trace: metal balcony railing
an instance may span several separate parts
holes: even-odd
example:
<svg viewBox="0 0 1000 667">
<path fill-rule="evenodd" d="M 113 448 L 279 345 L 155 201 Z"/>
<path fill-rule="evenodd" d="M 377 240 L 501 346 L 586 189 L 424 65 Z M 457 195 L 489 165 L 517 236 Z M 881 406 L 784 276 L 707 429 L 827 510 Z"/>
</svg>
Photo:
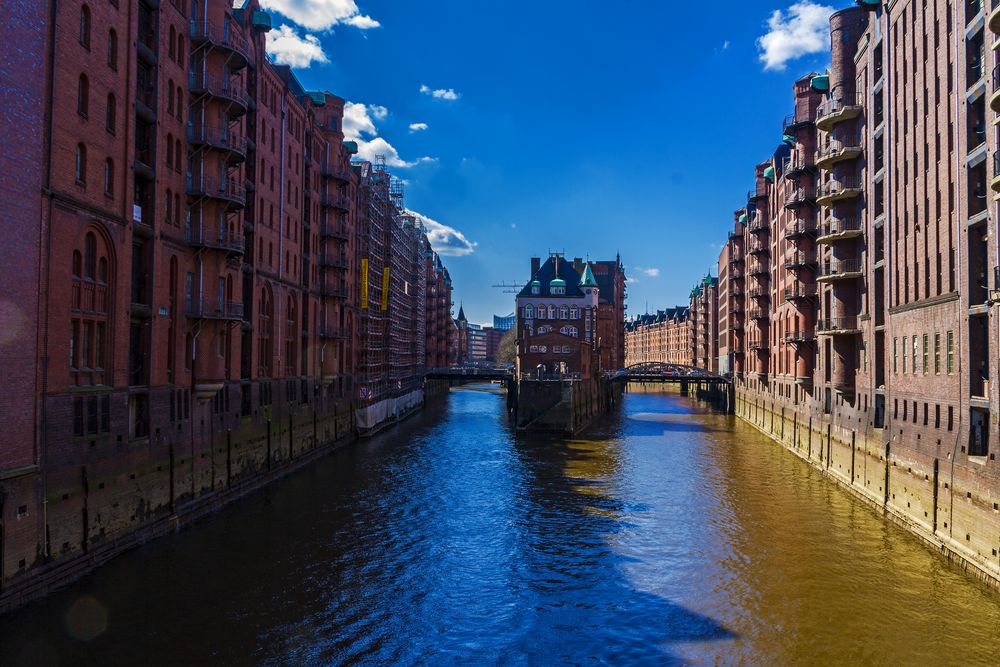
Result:
<svg viewBox="0 0 1000 667">
<path fill-rule="evenodd" d="M 817 163 L 835 158 L 839 156 L 847 156 L 854 153 L 860 154 L 863 151 L 861 141 L 859 137 L 843 137 L 826 142 L 818 148 L 815 155 L 815 159 Z"/>
<path fill-rule="evenodd" d="M 323 238 L 332 238 L 340 240 L 349 240 L 349 230 L 345 224 L 335 222 L 328 220 L 321 225 L 320 233 Z"/>
<path fill-rule="evenodd" d="M 197 247 L 203 247 L 222 250 L 242 254 L 245 246 L 244 236 L 239 233 L 230 234 L 226 231 L 212 230 L 201 227 L 188 229 L 185 234 L 185 239 L 188 244 Z"/>
<path fill-rule="evenodd" d="M 790 332 L 786 332 L 783 337 L 783 342 L 791 344 L 807 343 L 815 340 L 815 334 L 811 332 L 801 331 L 792 331 Z"/>
<path fill-rule="evenodd" d="M 794 252 L 786 255 L 784 259 L 784 268 L 794 268 L 807 267 L 816 264 L 816 254 L 813 252 Z"/>
<path fill-rule="evenodd" d="M 817 320 L 816 331 L 823 333 L 838 331 L 854 332 L 858 330 L 858 317 L 840 317 L 823 319 Z"/>
<path fill-rule="evenodd" d="M 863 272 L 863 265 L 860 259 L 841 259 L 839 260 L 834 260 L 820 264 L 818 274 L 821 277 L 844 277 Z"/>
<path fill-rule="evenodd" d="M 821 124 L 837 115 L 850 116 L 852 117 L 863 109 L 864 95 L 856 94 L 851 95 L 843 94 L 842 95 L 824 100 L 819 106 L 816 113 L 816 120 L 817 124 Z"/>
<path fill-rule="evenodd" d="M 855 177 L 843 177 L 836 180 L 831 180 L 820 184 L 817 190 L 817 198 L 846 196 L 855 192 L 860 193 L 862 186 L 861 181 Z"/>
<path fill-rule="evenodd" d="M 797 220 L 790 222 L 786 225 L 784 236 L 787 239 L 794 239 L 810 235 L 816 232 L 816 224 L 812 221 Z"/>
<path fill-rule="evenodd" d="M 795 188 L 786 195 L 784 204 L 786 208 L 790 208 L 801 205 L 815 202 L 816 196 L 816 190 L 811 187 Z"/>
<path fill-rule="evenodd" d="M 235 178 L 231 178 L 219 180 L 208 176 L 202 176 L 198 178 L 188 177 L 187 190 L 189 195 L 208 197 L 225 200 L 237 204 L 244 205 L 246 197 L 245 189 L 238 185 Z"/>
<path fill-rule="evenodd" d="M 860 232 L 862 228 L 862 224 L 860 218 L 854 217 L 849 218 L 832 218 L 822 224 L 819 230 L 818 239 L 823 239 L 827 237 L 854 232 Z"/>
<path fill-rule="evenodd" d="M 818 292 L 816 286 L 812 285 L 798 285 L 792 288 L 786 288 L 784 291 L 784 299 L 787 301 L 816 298 Z"/>
<path fill-rule="evenodd" d="M 221 27 L 206 20 L 198 19 L 192 19 L 189 23 L 189 34 L 192 41 L 196 43 L 209 42 L 214 46 L 226 49 L 241 57 L 244 63 L 249 61 L 250 53 L 248 41 L 232 28 L 231 24 L 227 23 Z M 234 65 L 237 63 L 229 62 Z"/>
<path fill-rule="evenodd" d="M 189 73 L 189 88 L 193 94 L 206 94 L 218 98 L 227 100 L 239 106 L 242 111 L 246 110 L 250 102 L 249 97 L 241 84 L 229 78 L 200 73 Z"/>
<path fill-rule="evenodd" d="M 194 126 L 189 124 L 187 128 L 187 136 L 189 143 L 206 145 L 221 150 L 229 151 L 245 157 L 248 145 L 248 138 L 227 128 L 207 126 Z"/>
<path fill-rule="evenodd" d="M 187 316 L 196 319 L 234 320 L 238 321 L 243 319 L 244 311 L 244 304 L 240 302 L 228 301 L 221 302 L 196 302 L 188 304 L 185 310 Z"/>
<path fill-rule="evenodd" d="M 322 205 L 326 207 L 337 209 L 344 211 L 350 210 L 350 199 L 348 195 L 337 192 L 325 191 L 322 196 Z"/>
</svg>

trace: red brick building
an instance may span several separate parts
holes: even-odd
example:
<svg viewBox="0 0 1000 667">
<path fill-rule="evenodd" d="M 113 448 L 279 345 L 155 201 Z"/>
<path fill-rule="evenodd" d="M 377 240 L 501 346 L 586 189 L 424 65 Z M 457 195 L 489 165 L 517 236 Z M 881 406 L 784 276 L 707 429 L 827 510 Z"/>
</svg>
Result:
<svg viewBox="0 0 1000 667">
<path fill-rule="evenodd" d="M 538 257 L 531 258 L 531 279 L 517 296 L 517 374 L 534 377 L 577 377 L 588 380 L 600 371 L 601 357 L 599 343 L 598 314 L 600 303 L 600 288 L 590 263 L 566 261 L 561 254 L 552 254 L 543 264 Z"/>
<path fill-rule="evenodd" d="M 720 351 L 729 355 L 737 385 L 737 413 L 783 442 L 985 577 L 1000 582 L 996 543 L 1000 539 L 997 404 L 997 319 L 990 314 L 1000 301 L 996 222 L 1000 208 L 990 192 L 1000 192 L 996 129 L 986 114 L 1000 111 L 996 52 L 990 47 L 1000 35 L 1000 8 L 982 3 L 864 3 L 832 14 L 830 70 L 796 80 L 792 92 L 793 111 L 783 123 L 783 145 L 753 171 L 755 186 L 719 260 L 729 268 L 719 287 L 732 293 L 737 265 L 748 265 L 745 304 L 749 317 L 744 336 L 738 318 L 720 316 Z"/>
<path fill-rule="evenodd" d="M 6 122 L 3 193 L 11 220 L 0 246 L 7 271 L 0 356 L 19 389 L 0 398 L 6 421 L 0 455 L 0 606 L 42 575 L 71 576 L 128 544 L 130 534 L 154 534 L 210 499 L 215 502 L 355 430 L 357 414 L 376 398 L 395 401 L 420 389 L 429 344 L 441 362 L 441 296 L 428 308 L 427 238 L 418 224 L 405 218 L 383 168 L 350 160 L 357 147 L 342 136 L 343 100 L 329 93 L 305 90 L 289 68 L 271 65 L 263 50 L 271 18 L 252 0 L 237 8 L 221 0 L 118 3 L 77 1 L 56 3 L 15 3 L 2 30 L 12 48 L 2 65 L 6 108 L 17 110 L 18 122 Z M 448 275 L 435 257 L 435 287 Z M 371 208 L 377 198 L 385 216 L 376 221 Z"/>
</svg>

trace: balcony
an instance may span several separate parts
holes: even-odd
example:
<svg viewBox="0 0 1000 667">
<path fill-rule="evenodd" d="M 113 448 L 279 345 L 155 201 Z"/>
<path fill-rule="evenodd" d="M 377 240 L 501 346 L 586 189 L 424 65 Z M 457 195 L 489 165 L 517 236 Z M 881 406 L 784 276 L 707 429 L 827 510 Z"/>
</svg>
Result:
<svg viewBox="0 0 1000 667">
<path fill-rule="evenodd" d="M 758 213 L 749 219 L 748 226 L 748 230 L 753 233 L 769 231 L 769 225 L 766 216 Z"/>
<path fill-rule="evenodd" d="M 337 223 L 327 220 L 321 225 L 320 232 L 320 236 L 323 238 L 330 238 L 343 241 L 348 241 L 350 237 L 348 229 L 346 225 Z"/>
<path fill-rule="evenodd" d="M 770 290 L 765 287 L 755 287 L 748 290 L 747 295 L 751 298 L 768 298 L 770 295 Z"/>
<path fill-rule="evenodd" d="M 188 124 L 187 131 L 187 139 L 190 144 L 209 148 L 220 151 L 226 154 L 227 163 L 236 164 L 245 161 L 248 145 L 248 139 L 239 133 L 222 128 L 207 126 L 195 127 Z"/>
<path fill-rule="evenodd" d="M 847 95 L 841 98 L 833 98 L 825 100 L 820 104 L 816 114 L 816 125 L 819 130 L 829 131 L 838 123 L 856 118 L 860 115 L 863 109 L 863 97 L 859 95 Z"/>
<path fill-rule="evenodd" d="M 758 341 L 753 341 L 748 344 L 749 349 L 754 352 L 767 352 L 771 349 L 767 343 Z"/>
<path fill-rule="evenodd" d="M 820 263 L 817 277 L 817 281 L 822 282 L 830 282 L 838 280 L 846 280 L 860 278 L 863 273 L 863 265 L 860 259 L 844 259 Z"/>
<path fill-rule="evenodd" d="M 996 35 L 1000 35 L 1000 3 L 995 0 L 991 3 L 991 7 L 987 19 L 988 29 Z"/>
<path fill-rule="evenodd" d="M 807 205 L 815 205 L 816 201 L 816 193 L 814 188 L 808 187 L 797 188 L 787 194 L 784 203 L 784 207 L 789 210 L 798 208 Z"/>
<path fill-rule="evenodd" d="M 753 242 L 749 245 L 748 252 L 750 255 L 763 254 L 767 253 L 771 250 L 769 244 L 758 241 Z"/>
<path fill-rule="evenodd" d="M 199 178 L 189 177 L 187 185 L 187 194 L 194 197 L 214 199 L 225 202 L 230 210 L 236 210 L 244 207 L 246 198 L 245 189 L 237 184 L 234 178 L 220 180 L 205 176 Z"/>
<path fill-rule="evenodd" d="M 791 134 L 802 128 L 812 125 L 814 121 L 806 109 L 796 111 L 795 113 L 787 115 L 783 120 L 782 130 L 783 134 Z"/>
<path fill-rule="evenodd" d="M 817 289 L 815 285 L 797 285 L 792 288 L 786 288 L 784 291 L 784 300 L 790 302 L 809 300 L 815 299 L 818 293 Z"/>
<path fill-rule="evenodd" d="M 783 162 L 783 174 L 789 178 L 796 178 L 804 174 L 815 171 L 815 166 L 812 161 L 803 156 L 799 155 L 786 157 Z"/>
<path fill-rule="evenodd" d="M 331 192 L 324 192 L 322 196 L 322 206 L 345 212 L 350 211 L 350 198 L 345 194 L 335 191 Z"/>
<path fill-rule="evenodd" d="M 822 206 L 830 206 L 839 201 L 856 198 L 860 196 L 862 192 L 862 185 L 858 178 L 850 177 L 837 180 L 833 180 L 821 183 L 817 191 L 816 202 Z"/>
<path fill-rule="evenodd" d="M 744 258 L 742 253 L 735 253 L 729 256 L 729 265 L 738 265 L 744 263 Z"/>
<path fill-rule="evenodd" d="M 854 317 L 837 317 L 839 318 L 821 319 L 817 321 L 816 329 L 818 334 L 823 335 L 855 335 L 860 333 L 858 318 Z"/>
<path fill-rule="evenodd" d="M 816 254 L 813 252 L 794 252 L 786 255 L 784 261 L 784 267 L 788 269 L 810 268 L 816 264 Z"/>
<path fill-rule="evenodd" d="M 334 326 L 329 326 L 321 322 L 318 332 L 318 338 L 326 340 L 345 340 L 349 337 L 347 331 Z"/>
<path fill-rule="evenodd" d="M 206 303 L 199 302 L 195 303 L 189 303 L 185 310 L 187 317 L 194 319 L 209 320 L 242 321 L 244 314 L 244 304 L 239 302 L 225 301 L 224 302 Z"/>
<path fill-rule="evenodd" d="M 226 51 L 232 55 L 226 60 L 231 69 L 239 69 L 247 65 L 250 61 L 250 50 L 247 40 L 237 33 L 228 21 L 221 27 L 205 20 L 191 19 L 189 26 L 189 34 L 193 44 L 210 44 L 214 47 Z"/>
<path fill-rule="evenodd" d="M 811 332 L 799 331 L 792 331 L 784 334 L 782 341 L 787 344 L 797 345 L 802 344 L 808 344 L 814 342 L 816 336 Z"/>
<path fill-rule="evenodd" d="M 211 76 L 207 74 L 195 73 L 189 73 L 189 89 L 194 96 L 208 96 L 228 103 L 230 115 L 241 115 L 246 113 L 250 103 L 250 99 L 241 84 L 228 78 Z"/>
<path fill-rule="evenodd" d="M 225 251 L 227 255 L 238 256 L 244 254 L 244 238 L 242 234 L 230 234 L 222 230 L 207 230 L 203 227 L 186 230 L 185 238 L 186 242 L 193 247 Z"/>
<path fill-rule="evenodd" d="M 747 198 L 748 202 L 755 202 L 763 200 L 766 200 L 768 196 L 766 192 L 754 189 L 747 192 Z"/>
<path fill-rule="evenodd" d="M 814 222 L 810 221 L 797 220 L 787 224 L 785 229 L 784 236 L 785 239 L 792 240 L 812 236 L 816 231 L 816 226 Z"/>
<path fill-rule="evenodd" d="M 751 309 L 748 313 L 749 318 L 753 320 L 768 320 L 770 316 L 769 310 L 760 308 L 754 308 L 756 309 Z"/>
<path fill-rule="evenodd" d="M 323 167 L 322 174 L 324 178 L 332 179 L 347 183 L 351 181 L 351 171 L 350 167 L 339 164 L 329 164 Z"/>
<path fill-rule="evenodd" d="M 345 270 L 349 267 L 346 258 L 336 253 L 321 252 L 319 260 L 319 265 L 324 268 L 331 268 L 341 270 Z"/>
<path fill-rule="evenodd" d="M 838 219 L 834 218 L 829 220 L 821 225 L 817 238 L 817 243 L 827 244 L 846 239 L 851 239 L 859 237 L 863 234 L 861 220 L 855 217 Z"/>
<path fill-rule="evenodd" d="M 762 262 L 755 262 L 750 265 L 749 271 L 749 275 L 754 276 L 761 276 L 768 277 L 770 272 L 769 267 L 766 263 Z"/>
<path fill-rule="evenodd" d="M 322 283 L 319 287 L 319 291 L 322 296 L 326 297 L 344 299 L 348 296 L 346 287 L 330 283 Z"/>
<path fill-rule="evenodd" d="M 860 137 L 844 137 L 840 139 L 831 140 L 825 143 L 816 151 L 815 158 L 815 165 L 821 169 L 830 169 L 833 165 L 843 161 L 859 158 L 863 152 Z"/>
</svg>

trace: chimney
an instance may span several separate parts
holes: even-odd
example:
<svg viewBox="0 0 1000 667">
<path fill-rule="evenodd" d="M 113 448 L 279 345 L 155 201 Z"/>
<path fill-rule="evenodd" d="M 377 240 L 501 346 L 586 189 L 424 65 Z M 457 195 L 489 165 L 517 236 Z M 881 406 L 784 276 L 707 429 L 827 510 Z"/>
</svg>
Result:
<svg viewBox="0 0 1000 667">
<path fill-rule="evenodd" d="M 577 273 L 581 273 L 583 270 L 583 258 L 576 257 L 573 261 L 574 268 Z"/>
<path fill-rule="evenodd" d="M 540 268 L 540 257 L 531 257 L 531 278 L 533 278 L 538 272 Z"/>
</svg>

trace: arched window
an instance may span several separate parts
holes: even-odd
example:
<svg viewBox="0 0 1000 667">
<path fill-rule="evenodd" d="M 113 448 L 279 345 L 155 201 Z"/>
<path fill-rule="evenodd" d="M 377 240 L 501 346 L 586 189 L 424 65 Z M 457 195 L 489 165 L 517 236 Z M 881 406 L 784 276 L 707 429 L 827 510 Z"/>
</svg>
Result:
<svg viewBox="0 0 1000 667">
<path fill-rule="evenodd" d="M 109 158 L 105 160 L 104 171 L 104 191 L 106 195 L 113 196 L 114 194 L 114 162 Z"/>
<path fill-rule="evenodd" d="M 184 66 L 184 39 L 182 34 L 178 34 L 177 39 L 177 61 L 181 68 L 185 67 Z"/>
<path fill-rule="evenodd" d="M 579 308 L 575 307 L 571 307 L 570 314 L 570 319 L 579 319 L 580 314 L 579 313 Z"/>
<path fill-rule="evenodd" d="M 531 304 L 524 306 L 524 317 L 527 319 L 534 319 L 534 308 Z"/>
<path fill-rule="evenodd" d="M 262 288 L 260 299 L 258 337 L 259 364 L 258 374 L 264 377 L 271 377 L 272 348 L 273 302 L 270 292 L 269 286 L 265 284 Z"/>
<path fill-rule="evenodd" d="M 172 191 L 168 188 L 166 191 L 166 199 L 165 218 L 167 224 L 172 224 L 173 216 L 173 196 Z"/>
<path fill-rule="evenodd" d="M 175 171 L 180 173 L 182 168 L 181 151 L 181 142 L 179 138 L 175 140 Z"/>
<path fill-rule="evenodd" d="M 115 30 L 111 29 L 108 36 L 108 44 L 107 63 L 110 69 L 117 71 L 117 57 L 118 53 L 117 34 Z"/>
<path fill-rule="evenodd" d="M 296 367 L 297 321 L 297 310 L 294 296 L 289 296 L 286 309 L 286 315 L 287 319 L 286 328 L 286 364 L 285 373 L 286 377 L 294 376 Z"/>
<path fill-rule="evenodd" d="M 548 308 L 548 319 L 556 319 L 556 306 L 554 305 L 549 305 Z"/>
<path fill-rule="evenodd" d="M 106 128 L 107 132 L 113 135 L 116 133 L 116 99 L 114 93 L 109 93 L 107 98 L 106 111 Z"/>
<path fill-rule="evenodd" d="M 106 372 L 107 351 L 109 347 L 109 296 L 111 289 L 110 250 L 105 240 L 93 231 L 88 231 L 83 238 L 82 249 L 74 249 L 72 256 L 70 371 L 76 385 L 105 385 L 110 377 Z"/>
<path fill-rule="evenodd" d="M 179 228 L 180 226 L 180 217 L 181 211 L 180 198 L 179 193 L 174 193 L 174 225 Z"/>
<path fill-rule="evenodd" d="M 183 103 L 182 90 L 179 85 L 176 90 L 176 115 L 179 120 L 183 121 Z"/>
<path fill-rule="evenodd" d="M 169 34 L 168 53 L 170 60 L 176 60 L 176 30 L 172 24 L 169 29 Z"/>
<path fill-rule="evenodd" d="M 89 108 L 89 80 L 85 74 L 80 74 L 78 81 L 77 111 L 82 117 L 87 117 Z"/>
<path fill-rule="evenodd" d="M 560 319 L 568 319 L 569 311 L 568 306 L 563 305 L 560 309 Z"/>
<path fill-rule="evenodd" d="M 173 135 L 168 133 L 167 137 L 166 146 L 166 159 L 168 168 L 173 168 L 173 157 L 174 153 L 173 144 Z"/>
<path fill-rule="evenodd" d="M 78 184 L 82 185 L 86 185 L 86 169 L 87 153 L 85 145 L 81 143 L 77 147 L 75 163 L 75 178 Z"/>
<path fill-rule="evenodd" d="M 79 43 L 88 49 L 90 48 L 91 14 L 89 7 L 86 4 L 81 7 L 79 21 Z"/>
<path fill-rule="evenodd" d="M 167 111 L 169 115 L 174 115 L 174 109 L 175 91 L 173 81 L 169 79 L 168 84 L 168 88 Z"/>
</svg>

